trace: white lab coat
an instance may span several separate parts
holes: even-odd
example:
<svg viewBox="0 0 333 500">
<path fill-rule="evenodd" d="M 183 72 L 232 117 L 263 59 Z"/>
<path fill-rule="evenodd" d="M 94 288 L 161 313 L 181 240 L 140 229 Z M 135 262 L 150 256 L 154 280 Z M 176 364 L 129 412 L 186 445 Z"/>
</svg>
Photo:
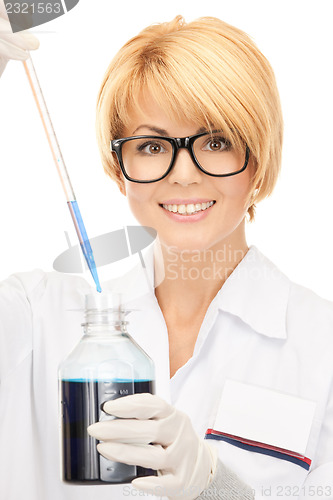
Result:
<svg viewBox="0 0 333 500">
<path fill-rule="evenodd" d="M 305 456 L 313 462 L 309 471 L 299 465 L 279 457 L 266 455 L 253 448 L 243 449 L 228 442 L 215 439 L 209 442 L 218 447 L 220 460 L 256 491 L 256 499 L 305 498 L 333 499 L 333 305 L 302 286 L 294 284 L 253 245 L 210 304 L 200 329 L 192 358 L 169 380 L 168 338 L 166 324 L 153 291 L 144 286 L 144 276 L 135 270 L 131 288 L 135 293 L 128 306 L 138 309 L 130 314 L 129 332 L 155 362 L 157 394 L 188 414 L 197 432 L 203 439 L 208 428 L 228 432 L 216 418 L 221 410 L 221 393 L 227 381 L 245 382 L 249 392 L 253 387 L 265 388 L 272 396 L 296 396 L 298 402 L 316 402 L 315 413 L 311 416 L 303 405 L 305 420 L 311 424 L 305 432 L 306 449 Z M 81 329 L 82 313 L 72 310 L 82 307 L 82 296 L 90 287 L 82 277 L 37 271 L 13 275 L 0 285 L 0 475 L 0 498 L 4 500 L 116 500 L 144 496 L 129 485 L 74 486 L 60 481 L 57 367 L 83 335 Z M 269 422 L 262 424 L 264 438 L 274 442 L 280 420 L 284 422 L 285 449 L 299 431 L 295 427 L 295 416 L 284 409 L 281 418 L 277 415 L 276 426 Z M 241 427 L 247 422 L 246 409 L 242 408 L 242 397 L 236 395 L 236 419 Z M 153 252 L 146 252 L 145 259 L 150 278 L 153 272 Z M 264 407 L 259 413 L 266 415 Z"/>
</svg>

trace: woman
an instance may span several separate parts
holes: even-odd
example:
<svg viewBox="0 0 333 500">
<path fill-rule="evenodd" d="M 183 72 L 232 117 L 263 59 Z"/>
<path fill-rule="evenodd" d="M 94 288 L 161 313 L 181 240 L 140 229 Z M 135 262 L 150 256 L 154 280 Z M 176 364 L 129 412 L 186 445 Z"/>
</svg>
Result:
<svg viewBox="0 0 333 500">
<path fill-rule="evenodd" d="M 287 496 L 291 490 L 294 496 L 310 496 L 326 486 L 325 495 L 332 495 L 333 457 L 326 454 L 333 436 L 328 404 L 331 374 L 323 384 L 322 374 L 309 380 L 309 369 L 325 358 L 325 351 L 331 343 L 332 306 L 309 292 L 293 284 L 254 247 L 248 249 L 245 236 L 245 215 L 253 220 L 255 203 L 272 193 L 280 167 L 282 139 L 282 115 L 274 76 L 270 65 L 254 44 L 243 32 L 216 19 L 204 18 L 186 25 L 180 16 L 171 22 L 149 27 L 122 48 L 107 70 L 99 96 L 97 114 L 97 134 L 105 171 L 117 182 L 139 223 L 156 228 L 162 247 L 165 280 L 154 291 L 167 327 L 170 371 L 174 391 L 173 400 L 191 416 L 202 436 L 218 439 L 219 457 L 261 496 Z M 227 387 L 234 393 L 233 405 L 255 400 L 258 408 L 233 410 L 231 426 L 229 421 Z M 125 448 L 106 443 L 101 448 L 107 457 L 126 456 Z M 94 432 L 101 438 L 109 438 L 108 430 L 96 423 Z M 268 406 L 281 413 L 274 425 Z M 319 340 L 313 333 L 315 323 L 324 337 Z M 247 420 L 253 419 L 261 429 L 254 429 Z M 137 417 L 135 409 L 124 415 Z M 304 428 L 297 423 L 301 417 L 304 421 Z M 297 445 L 288 434 L 296 436 Z M 243 384 L 229 383 L 228 378 Z M 216 433 L 208 431 L 211 424 Z"/>
<path fill-rule="evenodd" d="M 105 411 L 125 419 L 92 424 L 88 431 L 103 442 L 97 447 L 106 458 L 157 469 L 159 477 L 143 478 L 133 481 L 142 494 L 164 495 L 169 498 L 254 498 L 259 498 L 316 497 L 333 498 L 333 472 L 332 365 L 331 361 L 333 305 L 290 281 L 255 247 L 248 248 L 245 236 L 245 217 L 254 218 L 255 203 L 272 193 L 280 167 L 282 120 L 275 80 L 270 65 L 245 33 L 216 19 L 203 18 L 188 24 L 179 16 L 171 22 L 148 27 L 119 51 L 106 73 L 98 99 L 97 132 L 104 168 L 118 184 L 140 224 L 156 228 L 161 246 L 164 280 L 152 291 L 140 294 L 130 304 L 141 311 L 133 314 L 133 336 L 156 362 L 158 396 L 134 395 L 104 405 Z M 80 305 L 80 293 L 89 287 L 83 279 L 39 272 L 11 277 L 1 287 L 1 338 L 7 353 L 0 363 L 4 413 L 1 428 L 6 451 L 14 460 L 18 453 L 25 456 L 22 484 L 38 498 L 121 498 L 138 493 L 123 486 L 87 487 L 69 487 L 60 483 L 54 472 L 58 467 L 56 435 L 56 367 L 81 335 L 76 319 L 65 311 Z M 17 498 L 20 491 L 12 470 L 4 479 L 6 498 Z M 157 260 L 147 260 L 147 268 L 157 276 L 160 271 Z M 128 437 L 140 444 L 128 444 Z M 20 424 L 24 412 L 26 425 Z M 10 445 L 14 435 L 15 449 Z"/>
</svg>

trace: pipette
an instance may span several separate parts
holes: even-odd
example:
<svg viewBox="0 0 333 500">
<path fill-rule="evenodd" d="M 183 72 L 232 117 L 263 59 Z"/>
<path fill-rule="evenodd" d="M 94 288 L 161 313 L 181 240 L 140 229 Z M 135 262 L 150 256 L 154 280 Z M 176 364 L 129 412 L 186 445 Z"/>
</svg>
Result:
<svg viewBox="0 0 333 500">
<path fill-rule="evenodd" d="M 43 125 L 52 154 L 60 179 L 66 197 L 67 203 L 75 228 L 83 254 L 95 283 L 98 292 L 101 292 L 101 288 L 92 249 L 83 221 L 70 179 L 62 155 L 47 107 L 30 54 L 28 58 L 23 64 L 33 93 L 33 94 Z"/>
</svg>

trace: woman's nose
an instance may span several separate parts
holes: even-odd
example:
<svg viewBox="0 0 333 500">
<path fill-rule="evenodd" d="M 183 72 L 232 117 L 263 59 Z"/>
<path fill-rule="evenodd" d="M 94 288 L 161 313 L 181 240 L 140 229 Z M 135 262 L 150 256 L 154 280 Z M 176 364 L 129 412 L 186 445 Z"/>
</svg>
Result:
<svg viewBox="0 0 333 500">
<path fill-rule="evenodd" d="M 177 183 L 183 185 L 202 182 L 201 181 L 203 173 L 199 170 L 193 161 L 188 150 L 183 149 L 179 149 L 176 154 L 175 161 L 171 171 L 167 177 L 168 181 L 171 183 Z"/>
</svg>

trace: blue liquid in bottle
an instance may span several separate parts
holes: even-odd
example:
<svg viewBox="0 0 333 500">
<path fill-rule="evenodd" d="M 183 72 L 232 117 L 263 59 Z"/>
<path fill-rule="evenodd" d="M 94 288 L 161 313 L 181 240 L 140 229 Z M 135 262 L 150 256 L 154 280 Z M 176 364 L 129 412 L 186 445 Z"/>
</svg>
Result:
<svg viewBox="0 0 333 500">
<path fill-rule="evenodd" d="M 60 380 L 62 415 L 63 480 L 83 484 L 105 484 L 105 482 L 117 484 L 131 482 L 134 478 L 151 475 L 156 475 L 156 471 L 142 467 L 113 462 L 100 455 L 96 448 L 97 440 L 88 434 L 86 427 L 104 418 L 102 407 L 104 402 L 113 399 L 135 393 L 155 393 L 154 380 L 137 380 L 133 381 L 117 380 L 94 381 L 84 380 Z"/>
</svg>

